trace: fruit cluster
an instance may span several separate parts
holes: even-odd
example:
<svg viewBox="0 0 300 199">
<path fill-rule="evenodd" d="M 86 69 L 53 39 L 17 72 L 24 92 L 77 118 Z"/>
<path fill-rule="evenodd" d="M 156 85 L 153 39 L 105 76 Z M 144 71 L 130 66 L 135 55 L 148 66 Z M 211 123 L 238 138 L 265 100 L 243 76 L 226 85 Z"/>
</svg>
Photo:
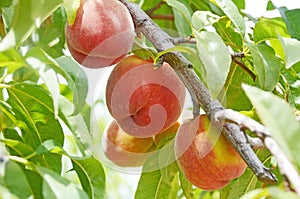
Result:
<svg viewBox="0 0 300 199">
<path fill-rule="evenodd" d="M 82 0 L 73 24 L 66 24 L 66 39 L 69 50 L 74 59 L 82 65 L 91 68 L 99 68 L 116 64 L 108 80 L 106 90 L 106 99 L 107 107 L 114 119 L 106 128 L 104 144 L 106 157 L 119 166 L 128 167 L 134 167 L 143 165 L 149 152 L 153 151 L 161 139 L 170 134 L 176 133 L 175 142 L 175 152 L 178 164 L 183 173 L 190 182 L 202 189 L 211 190 L 222 188 L 234 178 L 238 177 L 244 172 L 246 165 L 239 155 L 226 140 L 219 130 L 213 128 L 206 115 L 202 115 L 190 121 L 185 122 L 180 126 L 177 121 L 182 111 L 186 94 L 184 85 L 170 66 L 165 62 L 160 68 L 155 68 L 152 60 L 144 60 L 134 55 L 127 55 L 130 51 L 135 38 L 134 27 L 130 14 L 124 5 L 116 0 Z"/>
</svg>

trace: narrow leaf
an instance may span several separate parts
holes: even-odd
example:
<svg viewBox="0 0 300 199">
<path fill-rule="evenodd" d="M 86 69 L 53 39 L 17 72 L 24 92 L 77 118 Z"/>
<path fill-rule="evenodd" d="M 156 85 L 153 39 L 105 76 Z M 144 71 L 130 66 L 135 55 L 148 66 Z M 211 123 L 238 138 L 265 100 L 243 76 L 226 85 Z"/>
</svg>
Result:
<svg viewBox="0 0 300 199">
<path fill-rule="evenodd" d="M 4 177 L 3 177 L 5 185 L 7 186 L 12 193 L 21 198 L 27 198 L 32 194 L 31 191 L 29 184 L 25 175 L 21 167 L 16 163 L 12 161 L 7 161 L 5 165 Z M 16 180 L 17 178 L 17 182 L 16 184 Z"/>
<path fill-rule="evenodd" d="M 146 198 L 159 199 L 170 199 L 170 195 L 174 195 L 174 191 L 172 188 L 172 182 L 177 174 L 178 168 L 176 164 L 177 163 L 174 163 L 164 168 L 148 172 L 143 172 L 140 179 L 135 195 L 135 199 L 142 199 Z M 144 166 L 145 170 L 148 170 L 147 166 L 152 165 L 158 165 L 159 163 L 159 158 L 155 155 L 149 157 Z M 175 185 L 176 187 L 176 182 Z"/>
<path fill-rule="evenodd" d="M 244 172 L 245 173 L 233 182 L 231 182 L 228 186 L 224 188 L 227 192 L 225 196 L 222 189 L 221 193 L 221 198 L 232 199 L 239 198 L 249 191 L 253 190 L 262 186 L 262 184 L 257 178 L 252 171 L 249 168 Z M 270 154 L 267 150 L 257 150 L 256 154 L 262 162 L 264 165 L 269 166 L 265 164 L 267 163 L 265 162 L 270 162 L 271 155 Z"/>
<path fill-rule="evenodd" d="M 300 125 L 292 111 L 287 103 L 280 98 L 276 96 L 269 92 L 263 91 L 258 88 L 246 85 L 243 86 L 246 93 L 256 110 L 258 115 L 263 123 L 269 130 L 276 141 L 282 148 L 290 160 L 296 163 L 299 167 L 300 163 L 300 156 L 297 154 L 300 150 L 300 146 L 298 142 L 300 139 Z"/>
<path fill-rule="evenodd" d="M 12 149 L 16 152 L 18 156 L 25 157 L 33 153 L 34 151 L 31 147 L 17 140 L 9 139 L 4 139 L 0 140 L 0 142 L 4 143 L 6 146 Z M 11 131 L 12 130 L 6 129 L 6 131 Z M 7 132 L 4 134 L 9 133 Z"/>
<path fill-rule="evenodd" d="M 285 66 L 287 69 L 291 67 L 295 64 L 300 61 L 300 55 L 299 57 L 300 49 L 300 41 L 296 39 L 290 38 L 280 38 L 280 40 L 284 50 L 285 60 Z"/>
<path fill-rule="evenodd" d="M 82 69 L 78 64 L 69 57 L 65 56 L 60 57 L 56 59 L 54 59 L 41 49 L 36 47 L 37 48 L 32 48 L 27 52 L 26 56 L 27 60 L 37 60 L 42 63 L 46 64 L 48 68 L 52 68 L 55 72 L 61 75 L 65 78 L 68 83 L 68 87 L 73 91 L 73 102 L 75 109 L 73 113 L 75 115 L 79 113 L 85 105 L 86 98 L 88 89 L 88 81 L 86 73 Z M 52 95 L 57 97 L 57 91 L 50 88 L 52 87 L 49 85 L 50 90 L 54 90 Z"/>
<path fill-rule="evenodd" d="M 43 182 L 43 196 L 44 198 L 55 199 L 63 199 L 67 198 L 78 199 L 87 199 L 89 198 L 85 192 L 80 189 L 74 184 L 65 178 L 62 177 L 56 173 L 52 171 L 42 167 L 36 167 L 37 172 L 41 175 L 44 181 Z"/>
<path fill-rule="evenodd" d="M 194 34 L 197 41 L 197 45 L 199 56 L 204 66 L 206 73 L 204 78 L 207 85 L 213 97 L 216 97 L 222 89 L 225 83 L 230 68 L 231 60 L 230 54 L 227 48 L 221 38 L 217 33 L 213 32 L 200 32 L 194 31 Z"/>
<path fill-rule="evenodd" d="M 104 198 L 105 188 L 105 175 L 104 170 L 100 162 L 96 159 L 92 157 L 87 157 L 81 158 L 72 156 L 68 154 L 64 150 L 61 146 L 54 141 L 52 140 L 48 140 L 43 143 L 38 148 L 36 152 L 38 154 L 52 153 L 64 155 L 68 157 L 72 162 L 73 168 L 76 172 L 78 176 L 81 183 L 81 185 L 86 193 L 88 194 L 89 198 L 93 198 L 98 199 Z"/>
<path fill-rule="evenodd" d="M 231 19 L 233 23 L 241 34 L 244 35 L 245 33 L 246 28 L 244 20 L 241 14 L 240 14 L 238 9 L 234 3 L 230 0 L 211 0 L 212 2 L 216 2 L 216 3 L 228 17 L 229 18 Z"/>
<path fill-rule="evenodd" d="M 212 13 L 213 12 L 205 11 L 197 11 L 193 13 L 192 18 L 192 22 L 193 28 L 197 30 L 198 31 L 200 31 L 208 26 L 213 24 L 214 23 L 220 18 L 219 16 Z"/>
<path fill-rule="evenodd" d="M 256 46 L 252 44 L 247 44 L 253 57 L 254 63 L 254 68 L 258 76 L 258 81 L 259 87 L 263 89 L 263 90 L 272 91 L 276 85 L 279 77 L 281 67 L 281 63 L 280 59 L 276 56 L 274 51 L 272 48 L 265 44 L 263 44 Z"/>
<path fill-rule="evenodd" d="M 222 38 L 225 43 L 225 44 L 230 46 L 237 52 L 242 52 L 244 47 L 244 41 L 242 35 L 236 32 L 234 27 L 232 23 L 228 17 L 221 17 L 218 21 L 213 24 L 217 32 Z"/>
<path fill-rule="evenodd" d="M 86 100 L 88 89 L 88 79 L 86 74 L 78 64 L 69 57 L 65 56 L 62 57 L 58 58 L 57 57 L 56 61 L 59 65 L 65 72 L 65 76 L 70 88 L 73 92 L 73 104 L 75 105 L 75 109 L 73 113 L 75 115 L 79 113 L 85 105 L 86 104 Z"/>
<path fill-rule="evenodd" d="M 191 35 L 192 32 L 191 27 L 191 20 L 190 22 L 191 16 L 191 12 L 185 4 L 179 1 L 173 0 L 166 0 L 167 4 L 173 8 L 173 11 L 175 19 L 175 23 L 176 27 L 180 34 L 189 35 Z"/>
<path fill-rule="evenodd" d="M 104 170 L 102 166 L 99 161 L 94 158 L 90 157 L 84 158 L 77 158 L 71 157 L 72 162 L 74 170 L 75 170 L 79 177 L 82 186 L 86 193 L 88 194 L 89 198 L 93 198 L 98 199 L 104 198 L 105 190 L 105 175 Z"/>
<path fill-rule="evenodd" d="M 62 4 L 62 0 L 41 1 L 39 0 L 22 0 L 17 2 L 17 4 L 15 8 L 15 12 L 11 28 L 7 35 L 6 35 L 0 44 L 0 52 L 4 51 L 18 45 L 26 40 L 31 34 L 36 26 L 40 26 L 41 23 L 49 16 Z"/>
<path fill-rule="evenodd" d="M 300 9 L 296 9 L 288 10 L 284 8 L 279 8 L 279 10 L 283 19 L 285 22 L 288 30 L 291 36 L 292 37 L 296 39 L 300 40 L 300 26 L 299 21 L 300 13 Z"/>
<path fill-rule="evenodd" d="M 46 140 L 50 139 L 54 140 L 61 145 L 63 145 L 64 139 L 63 131 L 59 121 L 55 118 L 54 113 L 53 103 L 51 98 L 49 94 L 41 87 L 36 85 L 24 84 L 17 84 L 8 89 L 8 102 L 13 108 L 11 109 L 15 112 L 17 120 L 22 121 L 27 125 L 22 128 L 24 142 L 29 145 L 33 148 L 37 148 L 40 144 Z M 53 155 L 47 153 L 44 157 L 49 167 L 53 169 L 58 172 L 62 171 L 61 170 L 61 159 L 60 155 L 53 154 Z"/>
<path fill-rule="evenodd" d="M 250 85 L 255 85 L 254 81 L 247 72 L 241 68 L 241 67 L 234 63 L 232 63 L 226 82 L 224 86 L 224 93 L 221 93 L 218 98 L 223 105 L 227 108 L 233 109 L 237 111 L 245 110 L 249 110 L 253 107 L 252 106 L 244 91 L 242 89 L 242 83 L 246 83 Z"/>
<path fill-rule="evenodd" d="M 260 18 L 259 19 L 257 23 L 256 22 L 253 32 L 254 40 L 257 44 L 258 43 L 268 40 L 274 39 L 278 39 L 278 36 L 285 37 L 290 37 L 284 22 L 282 19 L 283 18 L 271 18 L 273 19 L 267 18 L 262 18 L 264 17 Z"/>
</svg>

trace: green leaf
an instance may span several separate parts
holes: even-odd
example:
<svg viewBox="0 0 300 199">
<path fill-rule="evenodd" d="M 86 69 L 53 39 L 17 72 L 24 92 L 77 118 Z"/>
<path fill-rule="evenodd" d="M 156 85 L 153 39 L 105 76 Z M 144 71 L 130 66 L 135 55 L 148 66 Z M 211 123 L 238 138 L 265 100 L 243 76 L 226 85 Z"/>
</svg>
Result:
<svg viewBox="0 0 300 199">
<path fill-rule="evenodd" d="M 11 29 L 3 40 L 0 44 L 0 52 L 4 51 L 13 47 L 18 46 L 28 38 L 36 27 L 40 26 L 41 23 L 48 17 L 62 4 L 62 0 L 41 1 L 39 0 L 20 0 L 17 4 L 14 11 L 15 11 Z"/>
<path fill-rule="evenodd" d="M 240 10 L 245 9 L 245 0 L 233 0 L 233 1 L 235 4 Z"/>
<path fill-rule="evenodd" d="M 268 11 L 271 10 L 275 10 L 276 8 L 277 7 L 273 4 L 272 0 L 269 0 L 267 5 L 267 9 Z"/>
<path fill-rule="evenodd" d="M 37 40 L 32 38 L 33 41 L 35 42 L 34 45 L 41 48 L 48 54 L 54 58 L 56 58 L 64 55 L 63 51 L 65 47 L 65 27 L 67 18 L 66 15 L 65 10 L 61 7 L 55 11 L 42 25 L 40 28 L 35 31 L 36 37 L 38 37 L 38 42 Z"/>
<path fill-rule="evenodd" d="M 194 199 L 194 197 L 192 191 L 192 186 L 193 186 L 185 177 L 184 175 L 180 170 L 179 175 L 180 185 L 183 191 L 184 196 L 188 199 Z"/>
<path fill-rule="evenodd" d="M 54 59 L 45 52 L 40 48 L 31 48 L 26 55 L 26 59 L 30 61 L 31 60 L 40 62 L 42 64 L 46 64 L 46 66 L 51 68 L 57 73 L 61 75 L 65 78 L 68 83 L 68 87 L 73 91 L 73 103 L 75 108 L 73 112 L 74 115 L 78 114 L 84 107 L 86 103 L 86 99 L 88 90 L 88 79 L 86 74 L 81 67 L 81 66 L 71 59 L 70 57 L 64 56 Z M 50 77 L 48 86 L 50 91 L 57 101 L 58 90 L 56 85 L 52 90 L 53 84 L 51 87 L 51 79 Z M 48 76 L 44 76 L 46 81 Z M 44 72 L 45 74 L 45 69 Z"/>
<path fill-rule="evenodd" d="M 0 67 L 8 67 L 8 73 L 12 73 L 19 68 L 23 66 L 27 65 L 24 59 L 20 53 L 15 49 L 11 49 L 1 52 L 0 53 Z"/>
<path fill-rule="evenodd" d="M 266 187 L 268 188 L 260 189 L 256 189 L 248 193 L 241 197 L 241 199 L 246 199 L 261 198 L 265 198 L 280 199 L 285 198 L 294 199 L 298 199 L 300 198 L 297 194 L 293 192 L 289 192 L 281 189 L 278 187 Z"/>
<path fill-rule="evenodd" d="M 27 198 L 32 194 L 31 191 L 28 180 L 27 179 L 24 173 L 22 168 L 16 163 L 12 161 L 7 161 L 5 164 L 5 168 L 4 175 L 3 179 L 6 186 L 12 193 L 21 198 Z M 17 184 L 16 182 L 17 179 Z"/>
<path fill-rule="evenodd" d="M 9 97 L 7 101 L 12 107 L 12 109 L 16 116 L 17 120 L 24 122 L 26 125 L 21 129 L 23 138 L 25 143 L 29 145 L 33 148 L 37 148 L 40 144 L 46 140 L 50 139 L 54 140 L 61 145 L 63 145 L 64 139 L 63 131 L 61 126 L 57 118 L 55 118 L 54 113 L 53 103 L 51 98 L 49 94 L 41 87 L 36 85 L 24 84 L 16 84 L 11 86 L 11 88 L 7 89 L 8 95 Z M 58 172 L 62 171 L 61 170 L 61 155 L 52 154 L 45 154 L 44 157 L 49 167 Z"/>
<path fill-rule="evenodd" d="M 192 25 L 195 30 L 200 31 L 208 26 L 213 24 L 220 18 L 219 16 L 212 13 L 208 11 L 197 11 L 193 13 L 192 18 Z"/>
<path fill-rule="evenodd" d="M 211 1 L 216 3 L 222 10 L 231 20 L 238 30 L 240 34 L 244 35 L 245 33 L 246 28 L 244 20 L 242 16 L 239 12 L 238 8 L 236 6 L 233 2 L 234 1 L 228 0 L 211 0 Z"/>
<path fill-rule="evenodd" d="M 104 198 L 105 188 L 105 175 L 104 170 L 100 162 L 96 159 L 92 157 L 87 157 L 81 158 L 72 156 L 66 153 L 63 148 L 52 140 L 47 140 L 39 147 L 38 148 L 36 152 L 38 154 L 52 153 L 61 154 L 67 156 L 72 162 L 73 168 L 76 172 L 78 176 L 81 183 L 81 185 L 86 193 L 88 194 L 89 198 L 93 198 L 98 199 Z"/>
<path fill-rule="evenodd" d="M 192 31 L 191 26 L 191 22 L 190 20 L 192 15 L 190 9 L 182 2 L 174 0 L 166 0 L 167 4 L 172 7 L 175 19 L 175 24 L 177 29 L 180 34 L 187 35 L 191 35 Z"/>
<path fill-rule="evenodd" d="M 43 180 L 41 176 L 36 172 L 31 170 L 24 170 L 25 176 L 26 174 L 27 179 L 30 184 L 31 189 L 33 193 L 33 198 L 43 198 L 42 195 L 42 188 Z"/>
<path fill-rule="evenodd" d="M 75 109 L 73 113 L 75 115 L 79 113 L 84 107 L 86 103 L 86 99 L 88 91 L 88 78 L 86 74 L 82 69 L 79 64 L 78 64 L 69 57 L 65 56 L 56 59 L 56 61 L 63 70 L 65 72 L 64 76 L 68 82 L 68 84 L 70 88 L 73 92 L 73 103 L 75 107 Z"/>
<path fill-rule="evenodd" d="M 246 85 L 242 86 L 253 105 L 256 110 L 258 115 L 263 123 L 269 130 L 272 136 L 281 147 L 290 160 L 300 166 L 300 156 L 297 154 L 300 150 L 300 146 L 298 142 L 300 139 L 300 125 L 292 111 L 287 103 L 280 98 L 276 96 L 269 92 L 263 91 L 258 88 Z"/>
<path fill-rule="evenodd" d="M 299 21 L 300 13 L 300 9 L 286 10 L 288 9 L 283 8 L 279 8 L 279 10 L 283 19 L 285 22 L 288 30 L 291 36 L 292 37 L 297 39 L 300 40 L 300 26 Z"/>
<path fill-rule="evenodd" d="M 287 82 L 283 84 L 287 86 L 287 88 L 285 89 L 287 93 L 286 94 L 288 97 L 288 101 L 292 106 L 297 108 L 298 110 L 300 107 L 300 86 L 298 82 L 300 82 L 300 76 L 297 74 L 300 72 L 295 71 L 293 67 L 289 69 L 282 69 L 281 75 L 285 77 L 284 78 L 286 81 Z"/>
<path fill-rule="evenodd" d="M 230 68 L 231 61 L 231 57 L 227 47 L 226 47 L 221 38 L 217 33 L 213 32 L 201 32 L 193 31 L 196 39 L 199 56 L 201 60 L 206 71 L 204 78 L 209 90 L 210 90 L 212 97 L 216 97 L 223 88 Z"/>
<path fill-rule="evenodd" d="M 246 44 L 249 48 L 254 61 L 254 68 L 257 74 L 258 78 L 258 83 L 259 87 L 263 89 L 263 90 L 272 91 L 276 85 L 278 81 L 280 72 L 281 66 L 282 65 L 280 59 L 276 56 L 274 51 L 272 48 L 265 44 L 261 44 L 256 46 L 253 44 Z"/>
<path fill-rule="evenodd" d="M 29 81 L 33 82 L 37 82 L 39 79 L 39 75 L 36 70 L 30 67 L 24 66 L 25 67 L 18 68 L 13 74 L 13 80 L 19 82 Z"/>
<path fill-rule="evenodd" d="M 87 199 L 89 198 L 87 194 L 76 186 L 76 185 L 72 183 L 68 180 L 67 179 L 62 177 L 56 173 L 52 171 L 42 167 L 36 167 L 37 172 L 42 176 L 43 180 L 43 197 L 49 199 L 63 199 L 67 198 L 78 199 Z"/>
<path fill-rule="evenodd" d="M 5 7 L 7 7 L 11 5 L 13 1 L 14 0 L 1 0 L 0 3 L 0 8 Z"/>
<path fill-rule="evenodd" d="M 257 178 L 252 171 L 248 168 L 244 173 L 244 174 L 237 179 L 233 181 L 226 187 L 221 190 L 221 198 L 232 199 L 239 198 L 243 196 L 246 193 L 262 186 L 262 184 Z M 270 154 L 267 150 L 257 150 L 256 154 L 265 166 L 267 161 L 270 162 L 271 155 Z"/>
<path fill-rule="evenodd" d="M 237 52 L 242 52 L 244 43 L 242 35 L 236 32 L 234 27 L 233 27 L 232 23 L 228 17 L 221 17 L 218 21 L 213 24 L 217 32 L 222 38 L 225 43 L 225 44 L 230 46 Z"/>
<path fill-rule="evenodd" d="M 244 91 L 242 89 L 242 83 L 246 83 L 250 85 L 254 85 L 254 81 L 249 75 L 249 74 L 236 64 L 234 62 L 231 66 L 224 88 L 225 93 L 220 93 L 219 97 L 218 98 L 226 108 L 233 109 L 237 111 L 245 110 L 249 110 L 253 107 L 252 106 Z"/>
<path fill-rule="evenodd" d="M 300 55 L 299 57 L 300 49 L 300 41 L 296 39 L 290 38 L 280 38 L 280 40 L 284 50 L 285 60 L 285 66 L 287 69 L 291 67 L 295 64 L 300 61 Z"/>
<path fill-rule="evenodd" d="M 18 156 L 25 157 L 33 153 L 34 151 L 31 147 L 17 140 L 9 139 L 1 139 L 0 142 L 4 143 L 6 146 L 12 149 L 16 152 Z M 13 133 L 14 129 L 5 129 L 5 135 L 11 133 L 9 134 Z"/>
<path fill-rule="evenodd" d="M 137 189 L 135 195 L 135 199 L 142 199 L 146 198 L 157 199 L 172 199 L 171 197 L 174 193 L 174 189 L 172 189 L 172 185 L 178 187 L 174 181 L 172 180 L 177 179 L 177 183 L 178 183 L 178 179 L 174 177 L 177 175 L 178 169 L 176 162 L 173 163 L 168 166 L 160 169 L 148 172 L 143 172 L 139 181 Z M 156 157 L 149 157 L 145 164 L 146 166 L 147 167 L 147 164 L 154 164 L 158 165 L 160 160 Z M 148 170 L 147 168 L 145 169 Z"/>
<path fill-rule="evenodd" d="M 104 170 L 102 166 L 99 161 L 94 158 L 90 157 L 82 158 L 75 158 L 73 157 L 71 158 L 74 170 L 75 170 L 79 177 L 82 186 L 86 193 L 88 194 L 89 198 L 93 198 L 98 199 L 104 198 L 105 190 L 105 175 Z"/>
<path fill-rule="evenodd" d="M 66 11 L 68 20 L 68 24 L 71 25 L 74 23 L 76 16 L 77 11 L 80 6 L 80 0 L 63 0 L 64 2 L 64 7 Z"/>
<path fill-rule="evenodd" d="M 34 57 L 29 56 L 26 60 L 39 74 L 41 78 L 42 78 L 48 89 L 51 95 L 53 103 L 55 117 L 57 117 L 58 113 L 58 101 L 60 93 L 58 79 L 56 73 L 52 70 L 48 68 L 47 69 L 46 63 L 43 62 L 43 60 L 39 60 L 38 56 Z"/>
<path fill-rule="evenodd" d="M 253 32 L 254 39 L 255 43 L 260 43 L 264 41 L 274 39 L 278 39 L 278 36 L 285 37 L 290 37 L 290 36 L 287 30 L 284 21 L 283 22 L 282 18 L 267 18 L 261 17 L 255 25 Z"/>
</svg>

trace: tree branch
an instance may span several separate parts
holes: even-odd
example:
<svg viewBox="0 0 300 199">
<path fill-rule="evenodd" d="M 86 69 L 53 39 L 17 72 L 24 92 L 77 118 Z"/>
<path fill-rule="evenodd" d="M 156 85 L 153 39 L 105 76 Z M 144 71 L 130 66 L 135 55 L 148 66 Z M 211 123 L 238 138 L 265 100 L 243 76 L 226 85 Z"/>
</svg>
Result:
<svg viewBox="0 0 300 199">
<path fill-rule="evenodd" d="M 228 120 L 234 122 L 240 126 L 244 127 L 255 133 L 264 143 L 266 147 L 276 159 L 278 163 L 278 166 L 282 175 L 284 175 L 288 181 L 289 185 L 293 185 L 296 192 L 300 195 L 300 177 L 297 171 L 287 157 L 283 151 L 277 143 L 270 135 L 267 128 L 256 121 L 249 118 L 235 111 L 228 109 L 227 110 L 223 110 L 216 113 L 214 117 L 215 117 L 215 120 L 223 121 Z"/>
<path fill-rule="evenodd" d="M 213 100 L 208 90 L 195 73 L 190 62 L 179 52 L 174 52 L 172 53 L 167 53 L 163 55 L 163 61 L 169 63 L 183 82 L 194 100 L 199 103 L 204 110 L 208 115 L 210 119 L 213 119 L 215 114 L 220 111 L 224 110 L 224 108 L 217 100 Z M 217 125 L 224 125 L 225 129 L 224 133 L 234 147 L 240 154 L 247 164 L 258 178 L 260 180 L 265 183 L 276 183 L 276 178 L 262 163 L 258 158 L 249 144 L 245 135 L 236 124 L 230 123 L 221 124 L 212 120 Z M 137 30 L 143 33 L 149 41 L 151 41 L 154 46 L 159 52 L 174 47 L 171 37 L 165 32 L 160 29 L 138 5 L 130 3 L 125 0 L 118 0 L 121 2 L 127 7 L 131 14 Z"/>
</svg>

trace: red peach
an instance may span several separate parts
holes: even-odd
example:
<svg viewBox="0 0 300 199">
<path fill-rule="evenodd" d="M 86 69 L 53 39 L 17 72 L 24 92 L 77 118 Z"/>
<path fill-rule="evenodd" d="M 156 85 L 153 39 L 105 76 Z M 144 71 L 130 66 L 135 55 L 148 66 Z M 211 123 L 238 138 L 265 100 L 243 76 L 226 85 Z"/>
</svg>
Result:
<svg viewBox="0 0 300 199">
<path fill-rule="evenodd" d="M 193 184 L 198 187 L 205 190 L 216 190 L 224 187 L 233 179 L 238 177 L 243 174 L 247 166 L 240 156 L 221 132 L 211 125 L 209 120 L 206 115 L 201 115 L 194 120 L 186 122 L 180 127 L 176 136 L 175 145 L 175 151 L 178 164 L 186 178 Z"/>
<path fill-rule="evenodd" d="M 166 62 L 162 66 L 156 69 L 155 68 L 152 61 L 143 60 L 133 55 L 127 57 L 117 64 L 113 70 L 108 80 L 106 91 L 106 102 L 108 109 L 112 115 L 117 121 L 121 128 L 127 133 L 133 136 L 140 137 L 149 137 L 162 132 L 176 122 L 181 113 L 185 98 L 185 87 L 172 68 Z"/>
<path fill-rule="evenodd" d="M 148 156 L 147 152 L 151 150 L 154 143 L 152 137 L 148 138 L 138 138 L 131 136 L 126 133 L 120 128 L 115 120 L 108 125 L 105 131 L 106 138 L 104 136 L 103 142 L 104 150 L 106 157 L 119 166 L 126 167 L 135 167 L 143 165 Z"/>
<path fill-rule="evenodd" d="M 91 68 L 98 68 L 112 65 L 121 60 L 130 51 L 133 44 L 135 35 L 134 30 L 134 25 L 130 14 L 126 7 L 123 4 L 116 0 L 81 0 L 81 3 L 76 15 L 75 21 L 72 25 L 68 24 L 66 26 L 66 40 L 70 53 L 77 62 L 84 66 Z"/>
</svg>

